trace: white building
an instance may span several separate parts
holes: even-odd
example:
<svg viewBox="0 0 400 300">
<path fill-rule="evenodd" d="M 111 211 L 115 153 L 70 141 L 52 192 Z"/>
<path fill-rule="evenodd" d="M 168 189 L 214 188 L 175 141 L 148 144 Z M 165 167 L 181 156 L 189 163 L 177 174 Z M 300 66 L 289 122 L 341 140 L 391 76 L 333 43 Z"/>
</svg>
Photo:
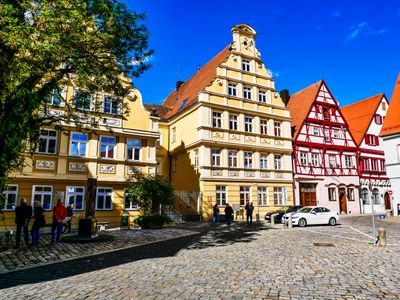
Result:
<svg viewBox="0 0 400 300">
<path fill-rule="evenodd" d="M 400 206 L 400 72 L 392 95 L 389 109 L 386 115 L 380 134 L 383 140 L 383 148 L 385 153 L 387 174 L 390 179 L 392 187 L 388 194 L 390 197 L 390 203 L 395 216 L 399 216 Z"/>
</svg>

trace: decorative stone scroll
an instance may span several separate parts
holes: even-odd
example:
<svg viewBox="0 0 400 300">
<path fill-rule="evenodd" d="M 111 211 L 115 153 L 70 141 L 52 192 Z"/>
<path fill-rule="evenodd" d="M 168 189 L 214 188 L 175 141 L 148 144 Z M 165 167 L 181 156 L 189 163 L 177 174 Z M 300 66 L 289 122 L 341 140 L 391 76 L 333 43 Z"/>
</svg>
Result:
<svg viewBox="0 0 400 300">
<path fill-rule="evenodd" d="M 222 170 L 212 170 L 212 175 L 215 176 L 222 176 Z"/>
<path fill-rule="evenodd" d="M 254 177 L 254 172 L 252 171 L 246 171 L 245 173 L 245 177 Z"/>
<path fill-rule="evenodd" d="M 135 174 L 140 173 L 140 168 L 132 166 L 127 166 L 126 169 L 126 174 L 130 175 L 134 175 Z"/>
<path fill-rule="evenodd" d="M 110 126 L 117 127 L 121 127 L 121 119 L 112 118 L 106 117 L 104 117 L 103 120 L 103 124 Z"/>
<path fill-rule="evenodd" d="M 100 169 L 99 172 L 105 174 L 115 174 L 116 170 L 116 169 L 115 165 L 100 165 Z"/>
<path fill-rule="evenodd" d="M 283 178 L 283 176 L 284 178 L 283 173 L 275 173 L 275 178 Z"/>
<path fill-rule="evenodd" d="M 249 141 L 254 142 L 256 141 L 256 138 L 251 136 L 246 136 L 245 141 Z"/>
<path fill-rule="evenodd" d="M 37 160 L 35 165 L 36 169 L 51 170 L 55 170 L 55 161 Z"/>
<path fill-rule="evenodd" d="M 86 167 L 85 163 L 81 162 L 70 162 L 68 165 L 68 170 L 71 171 L 83 172 L 86 171 Z"/>
<path fill-rule="evenodd" d="M 262 138 L 261 141 L 261 142 L 266 144 L 270 144 L 270 139 L 266 138 Z"/>
<path fill-rule="evenodd" d="M 264 178 L 270 178 L 270 173 L 268 172 L 261 172 L 261 177 Z"/>
<path fill-rule="evenodd" d="M 239 176 L 239 171 L 235 170 L 230 170 L 229 172 L 229 176 Z"/>
<path fill-rule="evenodd" d="M 240 140 L 240 135 L 234 134 L 230 134 L 229 138 L 230 136 L 230 139 Z"/>
<path fill-rule="evenodd" d="M 223 138 L 224 136 L 225 135 L 221 132 L 213 132 L 213 136 L 216 137 Z"/>
</svg>

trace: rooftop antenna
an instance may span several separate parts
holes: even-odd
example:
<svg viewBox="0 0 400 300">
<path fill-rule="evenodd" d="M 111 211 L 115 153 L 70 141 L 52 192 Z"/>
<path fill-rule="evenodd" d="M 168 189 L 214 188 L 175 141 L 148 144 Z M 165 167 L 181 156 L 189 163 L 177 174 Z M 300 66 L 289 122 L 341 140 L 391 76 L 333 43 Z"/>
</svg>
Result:
<svg viewBox="0 0 400 300">
<path fill-rule="evenodd" d="M 177 73 L 177 81 L 180 81 L 180 58 L 178 58 Z"/>
<path fill-rule="evenodd" d="M 197 64 L 197 71 L 201 70 L 200 69 L 200 64 Z"/>
</svg>

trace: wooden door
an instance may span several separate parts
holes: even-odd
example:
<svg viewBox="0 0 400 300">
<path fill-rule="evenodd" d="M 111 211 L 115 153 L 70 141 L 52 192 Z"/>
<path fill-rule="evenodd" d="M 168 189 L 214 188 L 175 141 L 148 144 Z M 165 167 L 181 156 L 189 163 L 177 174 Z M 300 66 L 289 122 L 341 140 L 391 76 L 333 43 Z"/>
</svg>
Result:
<svg viewBox="0 0 400 300">
<path fill-rule="evenodd" d="M 391 208 L 390 196 L 387 192 L 384 197 L 385 205 L 385 209 L 390 210 Z"/>
<path fill-rule="evenodd" d="M 344 213 L 347 214 L 347 202 L 345 188 L 339 188 L 339 197 L 340 213 Z"/>
<path fill-rule="evenodd" d="M 300 205 L 305 206 L 315 206 L 317 205 L 316 196 L 316 184 L 302 183 L 300 183 Z"/>
</svg>

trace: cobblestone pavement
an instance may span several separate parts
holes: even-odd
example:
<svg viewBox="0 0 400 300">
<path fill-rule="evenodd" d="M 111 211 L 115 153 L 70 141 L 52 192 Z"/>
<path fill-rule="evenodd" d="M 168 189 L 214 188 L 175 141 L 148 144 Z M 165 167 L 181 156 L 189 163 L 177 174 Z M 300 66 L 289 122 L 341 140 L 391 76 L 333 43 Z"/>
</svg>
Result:
<svg viewBox="0 0 400 300">
<path fill-rule="evenodd" d="M 256 299 L 400 299 L 400 271 L 398 267 L 400 246 L 377 247 L 364 241 L 338 237 L 342 232 L 344 225 L 333 227 L 322 226 L 288 229 L 277 229 L 262 225 L 254 228 L 248 228 L 242 224 L 235 224 L 230 227 L 226 226 L 190 228 L 199 232 L 195 235 L 187 236 L 137 247 L 35 268 L 27 270 L 0 275 L 0 283 L 4 288 L 0 293 L 0 299 L 54 299 L 58 298 L 83 299 Z M 334 235 L 327 235 L 322 232 L 333 229 Z"/>
<path fill-rule="evenodd" d="M 11 243 L 5 244 L 4 240 L 0 245 L 3 250 L 0 254 L 0 274 L 16 270 L 34 266 L 63 261 L 89 255 L 92 255 L 138 245 L 189 235 L 196 232 L 180 229 L 168 228 L 157 230 L 141 230 L 137 229 L 127 230 L 113 230 L 99 233 L 104 234 L 114 237 L 111 241 L 84 243 L 64 243 L 54 245 L 50 243 L 51 239 L 49 234 L 42 234 L 40 244 L 28 247 L 22 240 L 21 248 L 17 250 L 13 249 Z"/>
</svg>

